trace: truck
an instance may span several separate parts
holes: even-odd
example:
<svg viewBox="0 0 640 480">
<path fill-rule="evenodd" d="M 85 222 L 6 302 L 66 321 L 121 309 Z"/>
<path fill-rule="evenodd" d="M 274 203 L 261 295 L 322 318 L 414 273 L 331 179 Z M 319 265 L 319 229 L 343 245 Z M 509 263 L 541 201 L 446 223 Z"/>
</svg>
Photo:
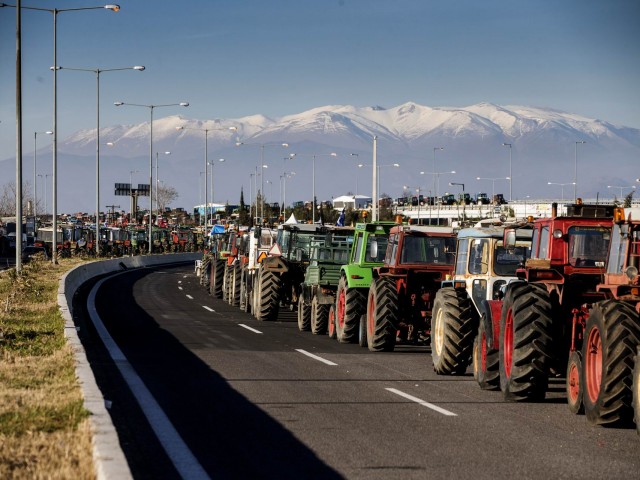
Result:
<svg viewBox="0 0 640 480">
<path fill-rule="evenodd" d="M 366 299 L 372 278 L 373 268 L 383 265 L 387 239 L 392 228 L 399 224 L 394 221 L 376 221 L 369 223 L 359 223 L 355 225 L 354 237 L 349 257 L 348 262 L 340 268 L 340 276 L 336 293 L 336 302 L 334 307 L 330 307 L 328 326 L 330 338 L 335 338 L 341 343 L 351 343 L 360 340 L 361 346 L 364 341 L 359 329 L 361 316 L 366 313 Z M 375 242 L 376 252 L 372 253 L 372 246 Z"/>
<path fill-rule="evenodd" d="M 500 387 L 505 399 L 515 401 L 540 401 L 545 398 L 549 376 L 567 373 L 567 390 L 573 388 L 571 384 L 580 370 L 580 351 L 584 352 L 583 343 L 590 305 L 606 299 L 605 293 L 597 288 L 604 274 L 612 228 L 613 205 L 589 205 L 580 202 L 567 206 L 567 215 L 558 216 L 557 204 L 553 203 L 551 217 L 538 219 L 533 222 L 531 256 L 515 274 L 521 281 L 508 283 L 502 300 L 500 320 L 492 315 L 492 323 L 499 336 L 499 353 Z M 505 234 L 505 247 L 512 248 L 516 241 L 515 229 L 506 229 Z M 569 408 L 577 413 L 580 409 L 580 396 L 570 394 L 568 398 Z"/>
<path fill-rule="evenodd" d="M 529 256 L 532 233 L 524 224 L 516 230 L 516 242 L 513 248 L 507 249 L 504 245 L 504 232 L 507 225 L 478 226 L 460 230 L 457 235 L 457 259 L 452 278 L 442 282 L 442 287 L 436 294 L 433 313 L 432 358 L 434 371 L 441 375 L 465 374 L 469 363 L 473 364 L 474 377 L 482 389 L 490 390 L 499 389 L 498 351 L 493 346 L 494 330 L 486 319 L 491 318 L 488 301 L 500 298 L 502 289 L 510 282 L 516 280 L 516 271 Z"/>
<path fill-rule="evenodd" d="M 309 264 L 306 269 L 303 282 L 300 287 L 300 294 L 298 300 L 298 326 L 301 331 L 310 331 L 315 335 L 327 333 L 329 310 L 331 305 L 335 303 L 337 289 L 340 277 L 340 269 L 348 260 L 349 254 L 353 240 L 353 229 L 340 229 L 338 236 L 329 231 L 322 240 L 313 240 L 311 244 Z"/>
<path fill-rule="evenodd" d="M 366 338 L 366 345 L 371 352 L 393 351 L 398 342 L 429 345 L 432 332 L 431 324 L 434 300 L 443 280 L 453 273 L 455 262 L 456 236 L 452 227 L 401 225 L 391 229 L 382 266 L 373 268 L 372 281 L 368 292 L 366 316 L 362 316 L 360 330 Z M 377 254 L 377 242 L 373 241 L 371 251 L 372 256 Z"/>
</svg>

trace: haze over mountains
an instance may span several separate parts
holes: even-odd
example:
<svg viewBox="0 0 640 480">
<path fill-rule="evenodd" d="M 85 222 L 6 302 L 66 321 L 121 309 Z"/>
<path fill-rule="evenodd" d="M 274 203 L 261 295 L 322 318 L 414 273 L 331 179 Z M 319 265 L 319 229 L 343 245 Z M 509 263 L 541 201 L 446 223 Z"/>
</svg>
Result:
<svg viewBox="0 0 640 480">
<path fill-rule="evenodd" d="M 153 126 L 155 176 L 155 152 L 159 152 L 159 180 L 178 189 L 180 196 L 174 204 L 189 209 L 203 200 L 204 128 L 208 129 L 208 157 L 213 166 L 215 202 L 238 204 L 242 186 L 246 202 L 255 191 L 250 183 L 260 164 L 260 144 L 264 145 L 264 179 L 258 178 L 258 189 L 263 185 L 267 201 L 281 202 L 282 172 L 297 172 L 286 184 L 286 201 L 312 200 L 312 155 L 316 153 L 315 190 L 319 201 L 349 193 L 371 195 L 372 138 L 377 136 L 380 191 L 394 197 L 402 195 L 404 186 L 429 194 L 461 191 L 461 186 L 449 186 L 449 182 L 464 183 L 466 192 L 484 192 L 509 194 L 509 149 L 502 143 L 512 144 L 513 198 L 560 198 L 560 187 L 547 184 L 573 182 L 577 154 L 579 196 L 609 198 L 627 193 L 637 177 L 640 154 L 640 130 L 547 108 L 504 106 L 482 103 L 462 108 L 428 107 L 409 102 L 392 108 L 341 106 L 326 106 L 279 118 L 256 115 L 233 119 L 196 120 L 176 115 L 155 119 Z M 112 142 L 114 147 L 101 146 L 101 172 L 102 206 L 118 204 L 127 209 L 127 198 L 113 196 L 113 184 L 119 182 L 148 183 L 149 171 L 149 123 L 101 127 L 101 143 Z M 59 211 L 89 211 L 95 208 L 95 128 L 80 131 L 59 141 Z M 38 151 L 38 174 L 52 171 L 48 147 Z M 34 178 L 27 151 L 25 158 L 25 179 Z M 564 187 L 565 198 L 573 198 L 573 184 Z M 439 184 L 429 172 L 447 172 L 452 170 L 457 174 L 439 174 Z M 297 159 L 284 160 L 290 153 L 298 153 Z M 289 143 L 288 149 L 278 146 L 283 142 Z M 476 180 L 478 176 L 497 180 Z M 5 159 L 3 169 L 10 167 Z M 335 151 L 338 157 L 327 156 Z"/>
</svg>

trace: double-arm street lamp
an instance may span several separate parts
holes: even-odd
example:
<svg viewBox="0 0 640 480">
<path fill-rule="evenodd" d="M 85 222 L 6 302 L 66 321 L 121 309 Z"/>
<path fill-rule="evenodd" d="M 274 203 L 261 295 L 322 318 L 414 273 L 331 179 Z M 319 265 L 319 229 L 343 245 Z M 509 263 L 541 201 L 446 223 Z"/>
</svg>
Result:
<svg viewBox="0 0 640 480">
<path fill-rule="evenodd" d="M 97 68 L 93 69 L 77 68 L 73 68 L 58 66 L 51 69 L 90 72 L 96 74 L 96 160 L 96 243 L 96 254 L 99 255 L 100 251 L 100 220 L 100 145 L 100 74 L 104 72 L 121 71 L 127 70 L 142 71 L 146 70 L 144 66 L 139 66 L 116 68 L 103 69 Z"/>
<path fill-rule="evenodd" d="M 37 219 L 37 135 L 40 134 L 52 135 L 54 133 L 51 131 L 37 132 L 37 130 L 34 134 L 34 160 L 33 167 L 34 189 L 34 201 L 33 214 Z"/>
<path fill-rule="evenodd" d="M 576 141 L 575 144 L 574 170 L 574 178 L 573 182 L 574 188 L 574 202 L 577 202 L 577 179 L 578 151 L 578 145 L 580 144 L 584 144 L 587 142 L 585 141 Z"/>
<path fill-rule="evenodd" d="M 280 177 L 282 184 L 282 194 L 280 212 L 280 216 L 283 216 L 285 212 L 286 208 L 286 181 L 288 178 L 292 178 L 297 173 L 293 171 L 291 172 L 282 172 L 284 173 Z"/>
<path fill-rule="evenodd" d="M 186 102 L 167 104 L 140 104 L 126 103 L 119 101 L 114 103 L 115 106 L 125 106 L 144 107 L 149 109 L 150 113 L 150 146 L 149 177 L 150 198 L 149 213 L 149 247 L 148 254 L 152 253 L 153 240 L 152 235 L 153 219 L 153 210 L 152 206 L 153 192 L 153 113 L 156 108 L 176 106 L 188 107 L 190 103 Z"/>
<path fill-rule="evenodd" d="M 620 198 L 624 197 L 623 196 L 623 189 L 628 189 L 635 190 L 637 186 L 633 185 L 620 186 L 614 185 L 608 185 L 607 188 L 621 189 L 620 190 Z"/>
<path fill-rule="evenodd" d="M 551 182 L 547 182 L 548 186 L 549 185 L 561 186 L 561 201 L 564 202 L 564 187 L 568 185 L 575 185 L 575 183 L 574 182 L 560 183 Z"/>
<path fill-rule="evenodd" d="M 57 17 L 59 13 L 87 10 L 91 10 L 104 9 L 116 12 L 120 11 L 120 6 L 115 4 L 109 4 L 98 6 L 69 8 L 61 9 L 53 9 L 34 7 L 21 6 L 20 9 L 50 12 L 53 16 L 53 99 L 53 145 L 52 149 L 53 155 L 52 186 L 52 228 L 53 232 L 52 239 L 52 263 L 57 263 L 57 134 L 58 130 L 57 125 L 57 50 Z M 17 238 L 16 269 L 20 271 L 21 261 L 19 249 L 21 247 L 21 225 L 18 221 L 17 230 Z M 10 7 L 14 8 L 17 6 L 4 3 L 0 3 L 0 7 Z"/>
<path fill-rule="evenodd" d="M 493 201 L 495 196 L 495 182 L 501 180 L 510 180 L 510 177 L 478 177 L 475 179 L 480 180 L 487 180 L 492 182 L 492 196 L 491 201 Z"/>
<path fill-rule="evenodd" d="M 399 168 L 401 164 L 395 163 L 391 164 L 386 164 L 376 165 L 376 186 L 378 194 L 379 196 L 380 194 L 380 168 L 386 167 Z M 358 168 L 367 167 L 372 167 L 372 165 L 364 164 L 357 164 Z M 374 201 L 373 198 L 372 201 Z M 357 191 L 357 186 L 356 189 Z"/>
<path fill-rule="evenodd" d="M 205 173 L 204 206 L 204 225 L 206 230 L 208 223 L 207 224 L 208 210 L 208 192 L 207 188 L 208 168 L 208 133 L 211 131 L 237 131 L 237 127 L 231 126 L 233 127 L 220 128 L 222 127 L 214 128 L 204 128 L 188 127 L 180 126 L 175 128 L 178 130 L 195 130 L 204 132 L 205 146 L 204 155 Z"/>
<path fill-rule="evenodd" d="M 261 200 L 260 217 L 263 222 L 264 219 L 264 176 L 262 170 L 266 167 L 264 163 L 264 149 L 267 147 L 277 147 L 288 148 L 289 144 L 285 142 L 263 143 L 248 143 L 236 141 L 236 146 L 255 146 L 260 148 L 261 155 L 260 159 L 261 173 L 261 188 L 260 192 L 261 196 Z M 256 187 L 255 197 L 256 201 L 256 218 L 258 215 L 258 197 L 257 184 Z M 256 166 L 256 176 L 258 173 L 258 169 Z M 257 177 L 255 178 L 256 182 L 257 182 Z"/>
<path fill-rule="evenodd" d="M 315 161 L 316 157 L 327 156 L 333 157 L 337 157 L 337 153 L 331 152 L 332 153 L 320 154 L 306 154 L 294 153 L 290 154 L 290 158 L 299 157 L 303 156 L 312 158 L 312 223 L 315 224 L 315 209 L 316 211 L 315 204 L 316 199 L 315 190 Z"/>
</svg>

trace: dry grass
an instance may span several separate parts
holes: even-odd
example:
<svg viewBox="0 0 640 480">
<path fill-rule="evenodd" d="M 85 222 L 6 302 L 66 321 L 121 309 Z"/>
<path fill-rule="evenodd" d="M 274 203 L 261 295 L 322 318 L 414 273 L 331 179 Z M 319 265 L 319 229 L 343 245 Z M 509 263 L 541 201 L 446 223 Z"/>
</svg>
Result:
<svg viewBox="0 0 640 480">
<path fill-rule="evenodd" d="M 57 308 L 57 292 L 59 279 L 62 274 L 82 261 L 74 259 L 61 259 L 59 266 L 41 261 L 33 261 L 24 266 L 22 275 L 17 276 L 13 270 L 0 273 L 0 381 L 0 479 L 95 478 L 91 450 L 91 435 L 87 412 L 83 406 L 82 395 L 75 374 L 75 363 L 71 349 L 67 346 L 64 335 L 64 322 Z"/>
</svg>

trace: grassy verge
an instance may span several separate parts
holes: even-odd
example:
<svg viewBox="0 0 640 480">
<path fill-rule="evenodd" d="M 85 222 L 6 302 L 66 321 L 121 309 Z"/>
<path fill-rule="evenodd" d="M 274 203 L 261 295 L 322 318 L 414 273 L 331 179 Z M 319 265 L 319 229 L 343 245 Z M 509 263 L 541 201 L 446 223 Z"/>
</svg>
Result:
<svg viewBox="0 0 640 480">
<path fill-rule="evenodd" d="M 95 478 L 91 449 L 91 435 L 88 418 L 89 414 L 83 407 L 83 399 L 75 374 L 75 364 L 73 354 L 64 337 L 64 322 L 57 305 L 58 280 L 65 272 L 83 261 L 78 259 L 61 259 L 59 265 L 36 260 L 24 265 L 22 276 L 17 276 L 13 270 L 0 272 L 0 478 Z"/>
</svg>

